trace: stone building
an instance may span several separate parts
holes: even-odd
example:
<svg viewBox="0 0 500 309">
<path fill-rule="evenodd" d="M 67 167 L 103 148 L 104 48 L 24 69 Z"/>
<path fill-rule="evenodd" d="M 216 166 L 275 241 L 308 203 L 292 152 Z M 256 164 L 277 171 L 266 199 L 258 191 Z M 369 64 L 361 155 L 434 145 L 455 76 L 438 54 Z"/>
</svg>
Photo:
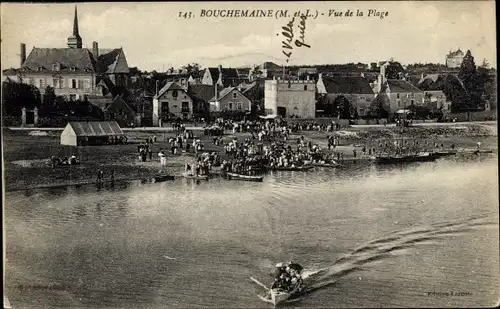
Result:
<svg viewBox="0 0 500 309">
<path fill-rule="evenodd" d="M 316 88 L 314 80 L 292 80 L 274 79 L 265 81 L 265 89 L 264 106 L 266 115 L 278 115 L 285 118 L 289 117 L 308 118 L 314 118 L 316 110 L 316 102 L 315 98 Z"/>
<path fill-rule="evenodd" d="M 458 48 L 458 50 L 453 52 L 451 50 L 448 54 L 445 61 L 446 67 L 451 68 L 459 68 L 461 65 L 465 54 Z"/>
</svg>

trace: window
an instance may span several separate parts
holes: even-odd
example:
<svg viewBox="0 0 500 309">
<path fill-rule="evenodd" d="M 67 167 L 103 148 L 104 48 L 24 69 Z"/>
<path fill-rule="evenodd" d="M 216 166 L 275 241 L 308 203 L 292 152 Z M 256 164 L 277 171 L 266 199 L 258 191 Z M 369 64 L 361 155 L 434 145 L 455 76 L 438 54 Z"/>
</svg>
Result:
<svg viewBox="0 0 500 309">
<path fill-rule="evenodd" d="M 400 94 L 398 92 L 397 94 L 397 98 L 399 99 L 400 98 Z"/>
<path fill-rule="evenodd" d="M 412 99 L 411 100 L 411 105 L 414 105 L 414 101 L 416 100 Z"/>
<path fill-rule="evenodd" d="M 238 110 L 242 110 L 242 102 L 238 102 L 237 104 L 237 108 Z"/>
<path fill-rule="evenodd" d="M 233 109 L 233 102 L 229 102 L 228 105 L 228 109 L 231 110 Z"/>
<path fill-rule="evenodd" d="M 64 88 L 64 79 L 60 78 L 59 83 L 59 88 Z"/>
<path fill-rule="evenodd" d="M 56 71 L 56 72 L 60 71 L 60 65 L 57 63 L 56 63 L 52 65 L 52 71 Z"/>
<path fill-rule="evenodd" d="M 233 98 L 236 99 L 237 97 L 237 93 L 235 92 L 233 92 Z"/>
<path fill-rule="evenodd" d="M 307 91 L 307 85 L 304 85 L 304 91 Z"/>
<path fill-rule="evenodd" d="M 75 66 L 71 66 L 73 67 L 70 67 L 70 71 L 72 72 L 76 71 L 76 67 Z"/>
<path fill-rule="evenodd" d="M 82 80 L 78 80 L 78 87 L 79 89 L 83 89 L 84 87 L 83 88 L 84 84 L 84 81 Z"/>
<path fill-rule="evenodd" d="M 77 87 L 77 80 L 75 79 L 71 79 L 71 88 L 76 89 Z"/>
<path fill-rule="evenodd" d="M 60 87 L 59 80 L 60 79 L 54 78 L 53 81 L 53 86 L 54 88 L 58 88 Z"/>
<path fill-rule="evenodd" d="M 44 80 L 43 79 L 39 79 L 38 83 L 39 81 L 39 87 L 40 89 L 43 88 L 44 84 Z"/>
<path fill-rule="evenodd" d="M 172 97 L 176 99 L 178 96 L 178 91 L 177 90 L 173 90 L 172 93 Z"/>
<path fill-rule="evenodd" d="M 398 108 L 401 107 L 401 100 L 399 99 L 396 100 Z"/>
<path fill-rule="evenodd" d="M 88 89 L 91 88 L 90 85 L 90 81 L 89 79 L 85 79 L 84 82 L 84 88 Z"/>
<path fill-rule="evenodd" d="M 359 99 L 360 101 L 364 101 L 367 99 L 363 96 L 360 96 Z"/>
<path fill-rule="evenodd" d="M 42 66 L 38 66 L 37 70 L 41 72 L 43 69 L 43 67 Z"/>
</svg>

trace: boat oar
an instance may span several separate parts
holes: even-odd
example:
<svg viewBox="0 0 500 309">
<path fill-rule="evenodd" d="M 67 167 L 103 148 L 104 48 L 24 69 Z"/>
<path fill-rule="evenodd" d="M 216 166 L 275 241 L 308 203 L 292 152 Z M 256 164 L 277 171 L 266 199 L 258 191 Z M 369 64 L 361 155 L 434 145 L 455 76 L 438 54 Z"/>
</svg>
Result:
<svg viewBox="0 0 500 309">
<path fill-rule="evenodd" d="M 269 290 L 269 288 L 264 284 L 256 279 L 252 277 L 250 277 L 251 280 L 257 284 L 261 286 L 267 290 Z"/>
</svg>

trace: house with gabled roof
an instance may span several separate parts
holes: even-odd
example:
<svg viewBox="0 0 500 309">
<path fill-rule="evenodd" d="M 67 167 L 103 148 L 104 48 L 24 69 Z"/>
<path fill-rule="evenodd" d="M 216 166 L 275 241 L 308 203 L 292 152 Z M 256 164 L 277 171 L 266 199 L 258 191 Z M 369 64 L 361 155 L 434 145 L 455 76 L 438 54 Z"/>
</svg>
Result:
<svg viewBox="0 0 500 309">
<path fill-rule="evenodd" d="M 188 95 L 187 88 L 182 86 L 175 82 L 167 82 L 158 92 L 153 99 L 153 125 L 161 126 L 161 122 L 165 121 L 171 118 L 176 118 L 191 119 L 193 116 L 193 99 Z"/>
<path fill-rule="evenodd" d="M 106 121 L 115 121 L 122 127 L 127 127 L 133 125 L 139 124 L 139 119 L 137 118 L 137 114 L 135 110 L 124 100 L 123 95 L 117 95 L 111 102 L 106 105 L 103 111 Z"/>
<path fill-rule="evenodd" d="M 22 82 L 34 85 L 39 88 L 42 96 L 47 86 L 54 87 L 56 95 L 66 97 L 74 100 L 94 96 L 103 96 L 101 79 L 107 78 L 113 86 L 124 87 L 128 86 L 129 80 L 129 69 L 123 48 L 105 49 L 100 49 L 97 42 L 93 42 L 92 49 L 82 47 L 82 39 L 79 34 L 77 8 L 75 7 L 73 34 L 67 39 L 67 48 L 42 48 L 34 47 L 26 57 L 26 46 L 23 42 L 21 46 L 20 59 L 21 65 L 16 74 Z M 110 84 L 106 81 L 108 89 Z"/>
<path fill-rule="evenodd" d="M 328 77 L 324 76 L 320 73 L 316 85 L 318 94 L 326 96 L 328 102 L 334 102 L 337 97 L 342 96 L 346 98 L 350 102 L 353 107 L 355 107 L 359 116 L 366 116 L 369 110 L 369 106 L 375 97 L 375 94 L 370 85 L 369 80 L 362 76 L 334 76 Z"/>
<path fill-rule="evenodd" d="M 251 101 L 236 87 L 229 87 L 223 89 L 211 98 L 209 102 L 210 106 L 210 112 L 231 111 L 251 112 Z"/>
<path fill-rule="evenodd" d="M 210 100 L 215 96 L 215 92 L 218 88 L 216 86 L 200 84 L 190 84 L 188 88 L 188 94 L 193 101 L 193 113 L 202 116 L 208 116 Z"/>
<path fill-rule="evenodd" d="M 238 85 L 241 81 L 241 77 L 240 77 L 237 69 L 233 68 L 224 68 L 220 65 L 217 67 L 209 67 L 205 69 L 202 79 L 202 84 L 209 85 L 214 85 L 216 84 L 222 87 L 227 87 L 234 86 Z"/>
</svg>

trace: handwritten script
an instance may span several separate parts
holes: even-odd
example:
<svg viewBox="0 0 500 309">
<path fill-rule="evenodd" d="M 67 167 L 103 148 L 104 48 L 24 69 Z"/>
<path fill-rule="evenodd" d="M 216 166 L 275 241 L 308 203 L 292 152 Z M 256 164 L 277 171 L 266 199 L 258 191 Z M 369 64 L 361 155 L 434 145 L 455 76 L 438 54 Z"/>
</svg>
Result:
<svg viewBox="0 0 500 309">
<path fill-rule="evenodd" d="M 294 34 L 294 27 L 295 17 L 292 18 L 286 25 L 282 27 L 282 34 L 284 38 L 282 42 L 282 52 L 286 57 L 286 62 L 289 62 L 294 47 L 305 47 L 309 48 L 312 47 L 305 42 L 305 37 L 306 23 L 307 15 L 300 15 L 300 21 L 298 27 L 300 35 L 296 38 Z"/>
</svg>

